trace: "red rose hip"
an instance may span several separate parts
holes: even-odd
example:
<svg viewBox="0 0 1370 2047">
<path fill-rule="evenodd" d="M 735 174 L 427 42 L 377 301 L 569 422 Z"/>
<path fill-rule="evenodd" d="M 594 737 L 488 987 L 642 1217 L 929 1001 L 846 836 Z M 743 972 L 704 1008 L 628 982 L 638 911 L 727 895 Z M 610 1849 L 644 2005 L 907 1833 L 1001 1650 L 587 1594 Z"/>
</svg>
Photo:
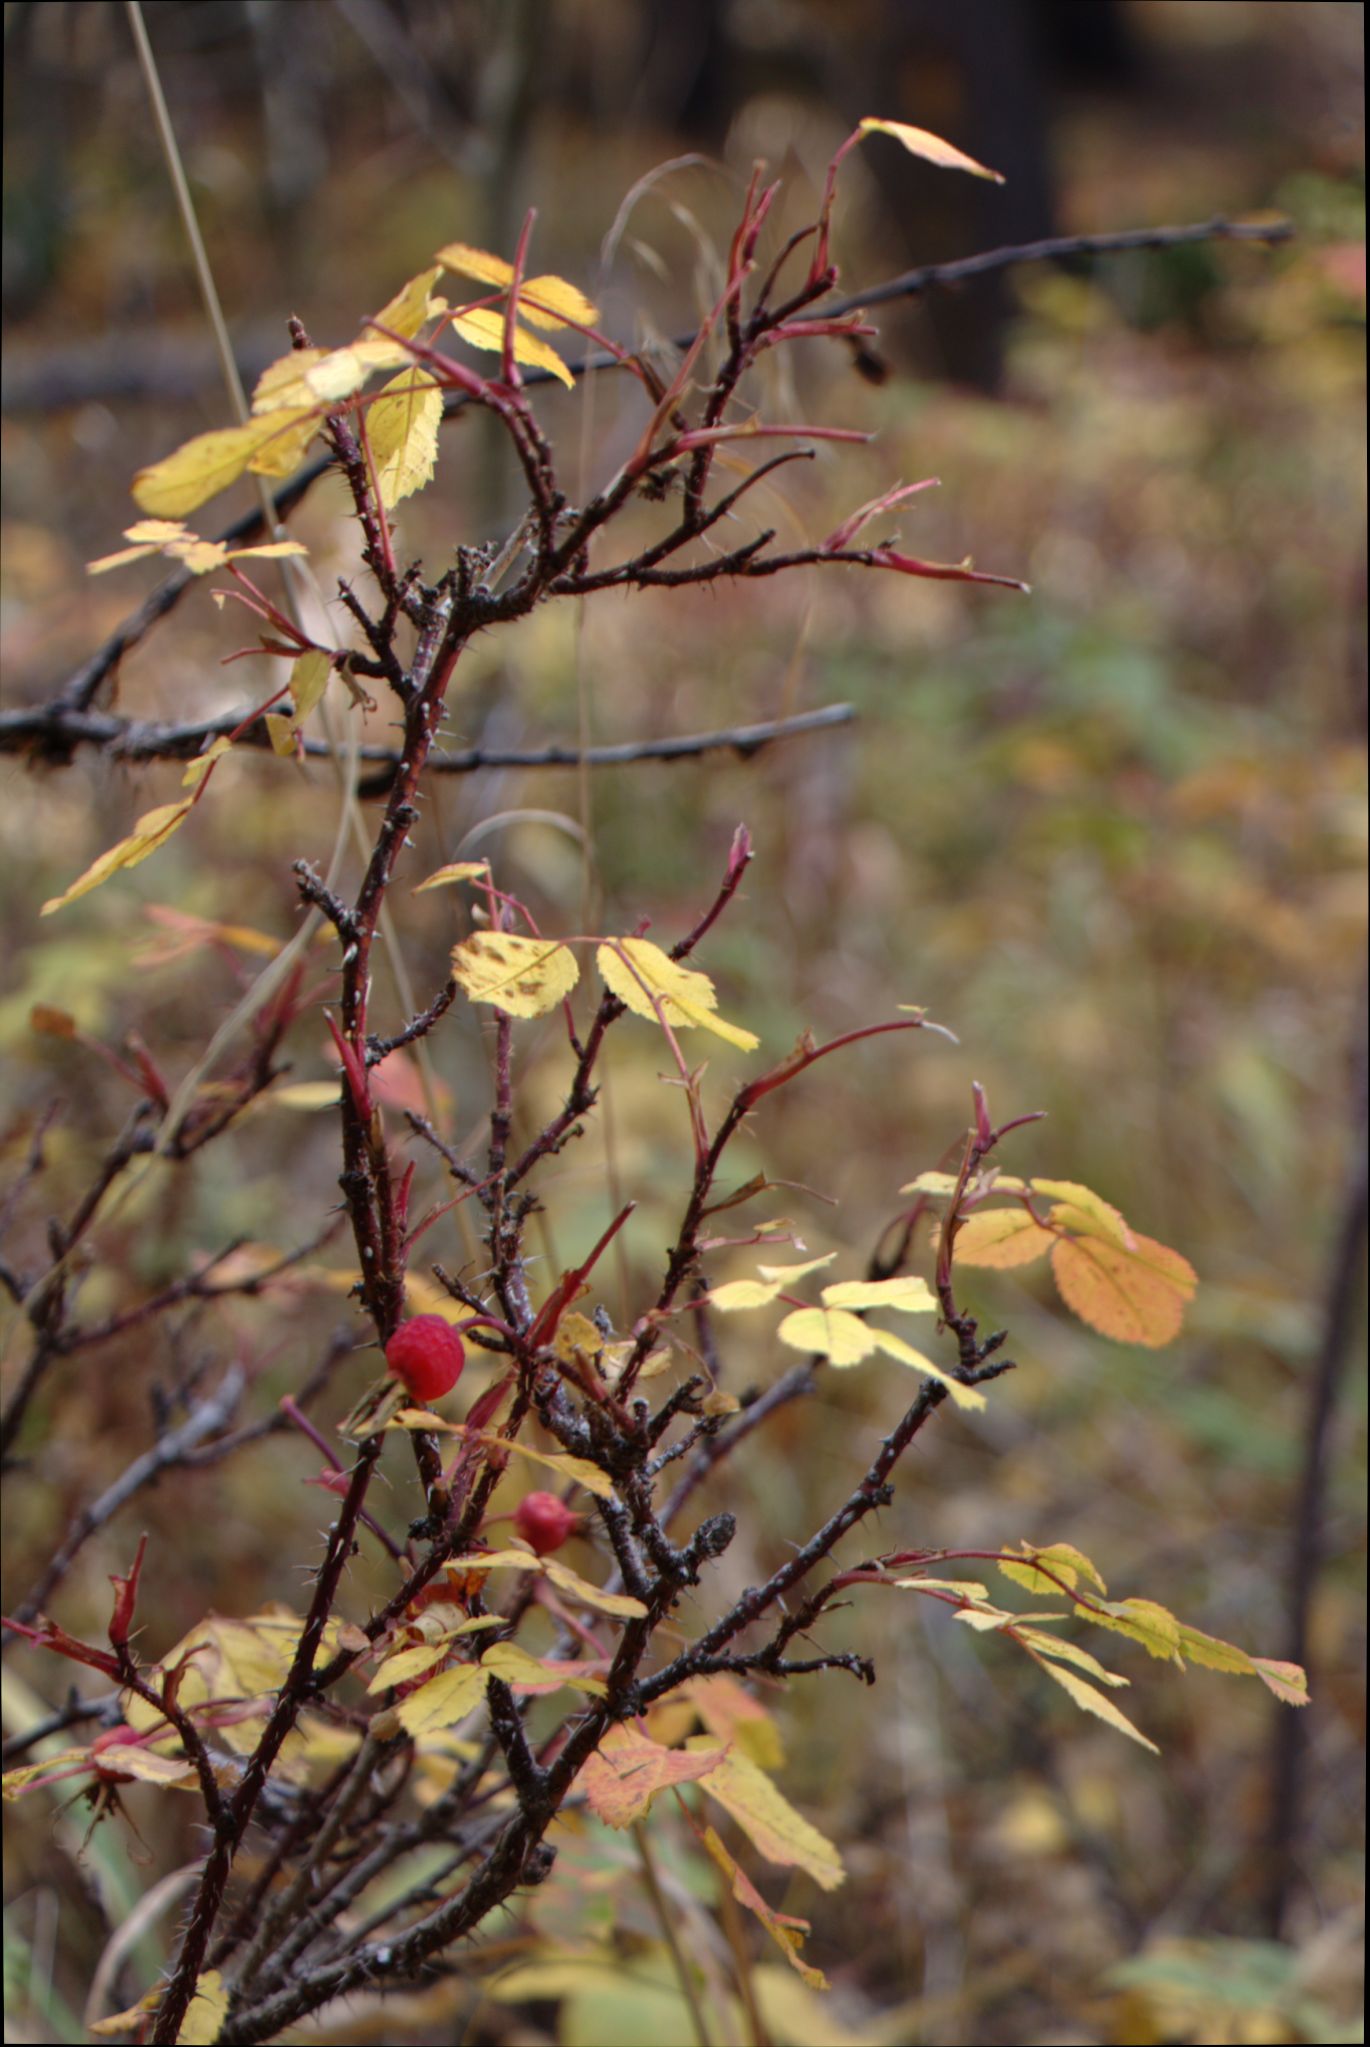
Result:
<svg viewBox="0 0 1370 2047">
<path fill-rule="evenodd" d="M 399 1326 L 384 1349 L 389 1370 L 419 1402 L 428 1403 L 450 1393 L 460 1376 L 465 1362 L 464 1344 L 454 1328 L 441 1316 L 430 1314 L 411 1318 Z"/>
<path fill-rule="evenodd" d="M 514 1529 L 540 1557 L 557 1550 L 580 1526 L 580 1517 L 569 1509 L 558 1497 L 546 1491 L 534 1491 L 523 1499 L 513 1517 Z"/>
</svg>

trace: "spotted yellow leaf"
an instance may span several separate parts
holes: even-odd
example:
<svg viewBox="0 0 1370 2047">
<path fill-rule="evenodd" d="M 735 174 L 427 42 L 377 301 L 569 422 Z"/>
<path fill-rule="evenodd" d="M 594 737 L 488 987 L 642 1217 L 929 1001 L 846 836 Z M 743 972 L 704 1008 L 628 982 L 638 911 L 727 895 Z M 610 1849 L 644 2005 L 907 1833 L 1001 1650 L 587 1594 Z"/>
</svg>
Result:
<svg viewBox="0 0 1370 2047">
<path fill-rule="evenodd" d="M 453 975 L 472 1001 L 486 1002 L 516 1017 L 535 1017 L 552 1009 L 572 991 L 579 977 L 579 968 L 571 950 L 559 942 L 494 931 L 476 931 L 452 950 Z"/>
</svg>

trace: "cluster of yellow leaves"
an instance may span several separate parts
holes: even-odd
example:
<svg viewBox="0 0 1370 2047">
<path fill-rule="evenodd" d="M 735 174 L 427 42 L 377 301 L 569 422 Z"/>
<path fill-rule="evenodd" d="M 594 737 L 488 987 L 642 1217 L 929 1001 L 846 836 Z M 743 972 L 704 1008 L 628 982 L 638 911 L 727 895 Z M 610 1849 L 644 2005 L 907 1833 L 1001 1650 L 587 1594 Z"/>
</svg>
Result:
<svg viewBox="0 0 1370 2047">
<path fill-rule="evenodd" d="M 1297 1706 L 1308 1703 L 1307 1676 L 1299 1665 L 1249 1655 L 1240 1648 L 1188 1626 L 1155 1602 L 1143 1599 L 1107 1600 L 1105 1583 L 1093 1562 L 1071 1543 L 1039 1547 L 1023 1541 L 1018 1552 L 1005 1551 L 993 1560 L 1003 1576 L 1035 1595 L 1067 1602 L 1077 1616 L 1139 1643 L 1151 1656 L 1183 1666 L 1190 1663 L 1236 1675 L 1255 1675 L 1283 1702 Z M 1124 1688 L 1131 1681 L 1105 1668 L 1088 1650 L 1045 1633 L 1043 1627 L 1060 1623 L 1069 1616 L 1063 1611 L 1016 1613 L 995 1607 L 984 1584 L 969 1580 L 936 1578 L 920 1574 L 895 1580 L 898 1585 L 956 1606 L 957 1618 L 976 1631 L 1001 1633 L 1016 1641 L 1078 1706 L 1153 1752 L 1159 1752 L 1100 1688 Z"/>
<path fill-rule="evenodd" d="M 956 1265 L 1009 1270 L 1049 1255 L 1054 1279 L 1067 1306 L 1093 1329 L 1117 1341 L 1160 1348 L 1178 1335 L 1186 1306 L 1197 1288 L 1197 1275 L 1180 1253 L 1132 1230 L 1118 1210 L 1078 1183 L 1038 1178 L 1025 1180 L 992 1172 L 967 1190 L 973 1202 L 997 1195 L 1017 1197 L 1012 1207 L 976 1211 L 959 1222 L 953 1247 Z M 900 1191 L 950 1197 L 958 1184 L 952 1175 L 926 1171 Z M 1050 1204 L 1043 1214 L 1036 1203 Z"/>
<path fill-rule="evenodd" d="M 899 1337 L 861 1319 L 864 1312 L 882 1307 L 905 1313 L 935 1312 L 937 1300 L 921 1278 L 905 1276 L 886 1280 L 836 1282 L 821 1288 L 821 1307 L 795 1307 L 778 1326 L 780 1340 L 795 1349 L 822 1356 L 838 1368 L 857 1364 L 875 1351 L 892 1357 L 944 1385 L 957 1405 L 968 1409 L 985 1407 L 985 1395 L 959 1381 Z M 803 1276 L 831 1264 L 834 1254 L 790 1266 L 759 1265 L 760 1279 L 730 1282 L 712 1289 L 708 1297 L 714 1308 L 727 1312 L 769 1305 Z"/>
<path fill-rule="evenodd" d="M 580 967 L 568 942 L 479 929 L 452 949 L 453 975 L 472 1001 L 486 1002 L 515 1017 L 530 1018 L 546 1013 L 566 998 L 579 982 Z M 700 1026 L 745 1051 L 756 1048 L 758 1037 L 716 1015 L 717 994 L 707 974 L 681 966 L 656 945 L 638 936 L 607 939 L 596 946 L 596 965 L 605 984 L 633 1013 L 659 1022 L 670 1029 Z M 437 885 L 440 878 L 467 878 L 453 870 L 441 870 L 423 886 Z"/>
<path fill-rule="evenodd" d="M 328 412 L 352 400 L 375 373 L 388 368 L 399 372 L 365 401 L 365 436 L 377 492 L 387 510 L 424 486 L 434 474 L 443 396 L 437 375 L 417 362 L 413 342 L 429 321 L 446 318 L 463 341 L 481 350 L 503 352 L 505 313 L 493 306 L 451 307 L 433 289 L 444 269 L 477 278 L 503 293 L 513 282 L 513 267 L 500 258 L 455 242 L 438 251 L 434 265 L 412 278 L 368 321 L 355 341 L 338 348 L 305 347 L 281 357 L 263 370 L 252 395 L 251 418 L 240 426 L 206 432 L 137 474 L 132 492 L 141 509 L 167 519 L 179 519 L 247 473 L 283 478 L 298 466 Z M 544 329 L 589 326 L 597 316 L 595 307 L 574 285 L 550 274 L 521 283 L 518 308 L 527 322 Z M 556 351 L 516 321 L 512 335 L 514 359 L 546 370 L 570 387 L 574 379 Z M 96 564 L 101 570 L 138 557 L 131 551 Z M 204 569 L 220 565 L 205 556 Z"/>
</svg>

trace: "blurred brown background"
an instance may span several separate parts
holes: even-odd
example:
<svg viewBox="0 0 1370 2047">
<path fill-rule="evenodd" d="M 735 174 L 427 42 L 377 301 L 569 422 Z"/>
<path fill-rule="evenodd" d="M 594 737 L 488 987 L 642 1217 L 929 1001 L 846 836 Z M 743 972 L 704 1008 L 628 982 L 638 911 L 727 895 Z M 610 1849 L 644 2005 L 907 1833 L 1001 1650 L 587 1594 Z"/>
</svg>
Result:
<svg viewBox="0 0 1370 2047">
<path fill-rule="evenodd" d="M 976 1077 L 999 1116 L 1046 1108 L 1004 1165 L 1086 1181 L 1197 1266 L 1203 1285 L 1181 1342 L 1159 1354 L 1110 1346 L 1067 1318 L 1043 1282 L 979 1274 L 974 1307 L 1011 1330 L 1018 1370 L 974 1427 L 939 1416 L 879 1532 L 890 1547 L 1072 1539 L 1110 1579 L 1258 1652 L 1287 1656 L 1301 1626 L 1316 1702 L 1297 1723 L 1257 1686 L 1114 1654 L 1159 1762 L 1080 1716 L 1004 1648 L 887 1601 L 855 1608 L 838 1626 L 880 1660 L 873 1694 L 828 1675 L 774 1702 L 791 1752 L 784 1788 L 847 1853 L 851 1877 L 833 1897 L 767 1883 L 772 1901 L 815 1920 L 809 1953 L 834 1978 L 823 2041 L 1301 2040 L 1358 2038 L 1362 1818 L 1364 1382 L 1336 1368 L 1359 1346 L 1363 1209 L 1364 431 L 1363 9 L 1353 5 L 1141 0 L 1131 4 L 556 0 L 168 0 L 145 11 L 245 373 L 283 351 L 285 314 L 336 342 L 453 237 L 510 254 L 525 208 L 537 205 L 536 264 L 584 284 L 616 337 L 642 343 L 689 328 L 708 299 L 753 158 L 786 178 L 785 225 L 810 217 L 830 154 L 864 113 L 927 125 L 1009 175 L 1002 189 L 937 173 L 877 139 L 845 166 L 834 246 L 850 291 L 914 265 L 1037 235 L 1281 211 L 1300 231 L 1288 248 L 1204 247 L 1036 268 L 882 314 L 878 387 L 826 343 L 798 364 L 797 415 L 872 431 L 865 447 L 828 447 L 764 506 L 766 522 L 812 539 L 897 479 L 942 478 L 899 519 L 908 551 L 1026 577 L 1033 594 L 836 575 L 546 610 L 468 655 L 448 722 L 456 743 L 511 746 L 680 734 L 850 701 L 859 723 L 760 754 L 596 772 L 511 772 L 447 780 L 428 805 L 416 879 L 492 817 L 533 808 L 590 827 L 603 926 L 677 933 L 710 892 L 739 818 L 758 845 L 744 903 L 709 941 L 723 1012 L 761 1033 L 768 1054 L 923 1003 L 961 1042 L 879 1040 L 823 1067 L 758 1120 L 738 1177 L 765 1159 L 807 1244 L 854 1274 L 898 1208 L 896 1190 L 958 1137 Z M 83 562 L 118 545 L 133 470 L 228 415 L 120 8 L 51 0 L 6 6 L 3 702 L 48 696 L 154 584 L 151 566 L 86 583 Z M 178 1077 L 236 994 L 235 966 L 211 952 L 168 958 L 159 904 L 288 936 L 296 916 L 288 863 L 330 839 L 330 784 L 259 758 L 232 767 L 168 854 L 40 925 L 36 906 L 175 787 L 175 770 L 116 768 L 87 753 L 60 774 L 0 760 L 10 966 L 0 1008 L 6 1176 L 25 1154 L 36 1103 L 62 1094 L 52 1205 L 68 1203 L 128 1106 L 105 1069 L 27 1028 L 34 1002 L 58 1004 L 111 1043 L 135 1026 Z M 313 1293 L 187 1320 L 163 1351 L 110 1347 L 13 1483 L 7 1602 L 20 1597 L 74 1509 L 147 1445 L 153 1410 L 232 1354 L 249 1363 L 261 1411 L 297 1382 L 342 1311 Z M 57 1608 L 68 1627 L 93 1627 L 145 1524 L 159 1649 L 204 1612 L 295 1598 L 320 1512 L 297 1444 L 168 1481 L 80 1557 Z M 336 1196 L 330 1121 L 266 1110 L 102 1242 L 110 1306 L 233 1238 L 298 1243 Z M 825 1388 L 719 1496 L 743 1524 L 724 1576 L 751 1583 L 843 1493 L 905 1387 L 870 1367 Z M 7 1882 L 17 1952 L 32 1956 L 55 1924 L 56 1965 L 20 1978 L 34 2038 L 56 2038 L 105 1941 L 100 1904 L 29 1800 Z M 687 1168 L 682 1109 L 643 1033 L 612 1070 L 613 1174 L 638 1199 L 620 1314 L 668 1240 Z M 116 707 L 161 719 L 248 701 L 260 678 L 217 664 L 244 634 L 197 593 L 122 666 Z M 512 494 L 501 451 L 471 421 L 446 428 L 437 482 L 401 519 L 403 547 L 432 561 L 506 526 Z M 491 826 L 478 843 L 549 928 L 582 929 L 581 853 L 567 825 L 525 820 Z M 641 429 L 631 394 L 609 381 L 538 401 L 572 478 L 606 476 Z M 547 1184 L 557 1259 L 588 1249 L 612 1211 L 600 1136 L 590 1136 Z M 473 1128 L 485 1095 L 481 1034 L 469 1017 L 433 1040 L 457 1131 Z M 326 583 L 353 563 L 342 497 L 325 484 L 294 521 Z M 443 980 L 452 908 L 431 896 L 403 907 L 419 987 Z M 472 2037 L 573 2038 L 574 2012 L 484 2015 Z M 781 1369 L 752 1325 L 728 1332 L 739 1387 Z M 560 1098 L 555 1048 L 530 1041 L 525 1114 Z M 198 1849 L 139 1806 L 161 1872 Z M 312 1025 L 293 1044 L 299 1080 L 332 1070 Z M 65 1676 L 21 1651 L 23 1680 L 56 1700 Z M 609 269 L 602 248 L 629 188 L 670 160 L 621 221 Z M 245 489 L 199 515 L 209 533 L 249 505 Z M 453 2038 L 436 2008 L 405 2037 Z M 741 1062 L 719 1051 L 715 1100 Z"/>
</svg>

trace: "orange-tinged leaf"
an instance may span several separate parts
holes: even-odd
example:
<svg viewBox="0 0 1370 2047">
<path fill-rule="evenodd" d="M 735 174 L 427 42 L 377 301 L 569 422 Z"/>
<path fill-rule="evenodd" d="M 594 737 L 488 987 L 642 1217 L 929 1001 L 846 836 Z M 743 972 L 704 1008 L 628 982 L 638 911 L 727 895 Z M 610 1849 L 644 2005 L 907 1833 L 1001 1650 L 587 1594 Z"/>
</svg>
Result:
<svg viewBox="0 0 1370 2047">
<path fill-rule="evenodd" d="M 485 930 L 475 932 L 452 950 L 453 974 L 472 1001 L 487 1002 L 514 1016 L 531 1018 L 546 1013 L 566 997 L 576 985 L 580 970 L 571 949 L 556 941 Z"/>
<path fill-rule="evenodd" d="M 1161 1347 L 1179 1333 L 1185 1308 L 1198 1283 L 1192 1267 L 1180 1254 L 1144 1236 L 1136 1235 L 1131 1251 L 1098 1237 L 1058 1239 L 1052 1252 L 1052 1270 L 1065 1303 L 1092 1328 L 1116 1340 L 1151 1347 Z"/>
<path fill-rule="evenodd" d="M 452 327 L 470 345 L 483 350 L 503 352 L 505 323 L 504 315 L 491 307 L 452 315 Z M 574 377 L 556 351 L 516 324 L 513 339 L 514 356 L 516 361 L 545 369 L 569 388 L 574 388 Z"/>
<path fill-rule="evenodd" d="M 736 1677 L 726 1672 L 689 1680 L 679 1689 L 693 1706 L 707 1730 L 725 1743 L 732 1742 L 759 1767 L 772 1772 L 784 1764 L 783 1743 L 771 1713 Z"/>
<path fill-rule="evenodd" d="M 717 998 L 711 979 L 702 972 L 681 966 L 660 948 L 643 938 L 623 937 L 600 945 L 595 960 L 606 985 L 634 1013 L 658 1022 L 658 1013 L 671 1028 L 701 1026 L 743 1050 L 753 1050 L 760 1041 L 755 1035 L 714 1015 Z"/>
<path fill-rule="evenodd" d="M 34 1004 L 29 1011 L 29 1028 L 37 1034 L 49 1035 L 61 1039 L 72 1039 L 77 1035 L 78 1027 L 74 1017 L 68 1012 L 49 1004 Z"/>
<path fill-rule="evenodd" d="M 1307 1675 L 1302 1667 L 1293 1663 L 1256 1657 L 1252 1659 L 1256 1673 L 1278 1699 L 1287 1704 L 1298 1707 L 1305 1706 L 1310 1702 Z"/>
<path fill-rule="evenodd" d="M 1001 184 L 1005 182 L 1003 175 L 987 167 L 931 132 L 905 123 L 867 116 L 858 124 L 861 134 L 880 133 L 890 135 L 912 154 L 939 167 L 959 170 Z"/>
<path fill-rule="evenodd" d="M 1159 1747 L 1138 1730 L 1135 1726 L 1108 1697 L 1058 1662 L 1044 1659 L 1032 1650 L 1028 1651 L 1039 1664 L 1070 1697 L 1080 1709 L 1092 1714 L 1150 1751 L 1159 1755 Z"/>
<path fill-rule="evenodd" d="M 708 1776 L 722 1756 L 723 1749 L 690 1751 L 664 1748 L 631 1725 L 611 1728 L 597 1753 L 591 1756 L 576 1778 L 576 1788 L 584 1792 L 591 1811 L 607 1825 L 622 1831 L 645 1817 L 658 1792 Z"/>
<path fill-rule="evenodd" d="M 193 798 L 174 804 L 159 806 L 139 818 L 131 833 L 95 860 L 60 896 L 50 899 L 43 904 L 40 914 L 47 916 L 102 884 L 118 871 L 138 865 L 158 849 L 184 822 L 193 806 Z"/>
<path fill-rule="evenodd" d="M 461 1722 L 483 1699 L 487 1678 L 480 1665 L 464 1664 L 442 1672 L 400 1702 L 396 1710 L 400 1723 L 413 1737 L 436 1732 Z"/>
<path fill-rule="evenodd" d="M 371 402 L 367 414 L 367 432 L 379 493 L 387 509 L 426 485 L 435 471 L 443 398 L 436 380 L 428 371 L 410 367 L 391 380 Z"/>
<path fill-rule="evenodd" d="M 957 1265 L 991 1269 L 1007 1269 L 1034 1262 L 1058 1242 L 1054 1233 L 1039 1224 L 1025 1207 L 974 1213 L 961 1222 L 956 1233 L 953 1256 Z"/>
<path fill-rule="evenodd" d="M 767 1775 L 735 1749 L 724 1751 L 716 1765 L 701 1782 L 704 1792 L 728 1812 L 762 1855 L 774 1863 L 804 1869 L 826 1891 L 842 1884 L 845 1874 L 839 1850 L 790 1805 Z M 690 1750 L 718 1753 L 711 1737 L 694 1737 L 687 1745 Z"/>
<path fill-rule="evenodd" d="M 802 1960 L 799 1951 L 802 1935 L 810 1930 L 810 1922 L 773 1911 L 731 1855 L 713 1828 L 706 1826 L 701 1837 L 707 1850 L 726 1878 L 736 1900 L 756 1917 L 775 1941 L 788 1963 L 812 1990 L 827 1990 L 828 1981 L 821 1971 Z"/>
</svg>

